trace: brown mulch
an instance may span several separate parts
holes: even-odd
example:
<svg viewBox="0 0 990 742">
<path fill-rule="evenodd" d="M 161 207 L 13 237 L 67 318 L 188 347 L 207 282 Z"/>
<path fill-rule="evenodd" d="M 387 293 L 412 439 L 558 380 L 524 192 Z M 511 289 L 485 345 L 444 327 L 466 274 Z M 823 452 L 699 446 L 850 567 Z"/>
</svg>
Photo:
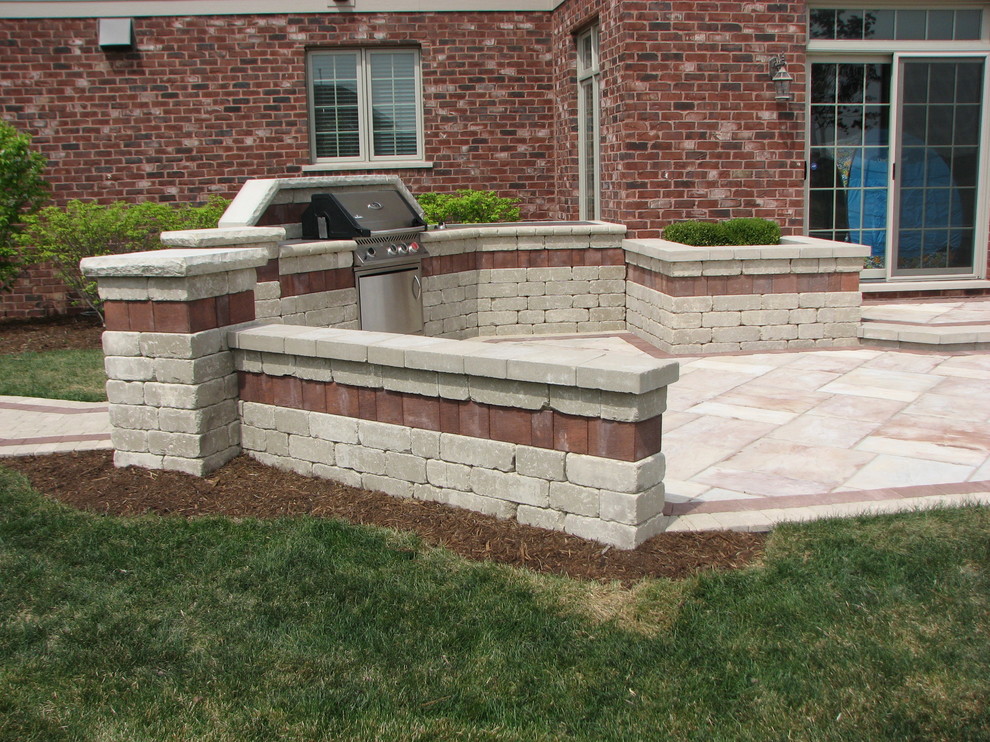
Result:
<svg viewBox="0 0 990 742">
<path fill-rule="evenodd" d="M 61 315 L 43 320 L 8 320 L 0 323 L 0 354 L 11 354 L 68 349 L 88 349 L 101 348 L 101 338 L 103 327 L 95 316 L 82 315 L 68 316 Z"/>
<path fill-rule="evenodd" d="M 762 558 L 766 534 L 738 532 L 661 533 L 633 551 L 623 551 L 558 532 L 548 531 L 436 503 L 400 499 L 271 468 L 242 455 L 204 479 L 173 472 L 113 467 L 111 451 L 84 452 L 1 459 L 0 463 L 27 476 L 37 490 L 74 507 L 103 514 L 130 516 L 149 513 L 182 517 L 213 515 L 266 518 L 304 515 L 333 518 L 417 533 L 427 544 L 445 547 L 467 558 L 494 561 L 539 571 L 601 581 L 617 580 L 628 585 L 644 577 L 682 578 L 700 570 L 741 568 Z M 66 348 L 99 347 L 100 327 L 81 318 L 55 321 L 0 325 L 0 353 Z"/>
<path fill-rule="evenodd" d="M 74 507 L 103 514 L 130 516 L 148 513 L 185 517 L 212 515 L 264 518 L 307 515 L 416 532 L 427 544 L 445 547 L 467 558 L 493 561 L 578 578 L 631 583 L 643 577 L 681 578 L 699 570 L 741 568 L 763 555 L 764 534 L 736 532 L 671 533 L 658 535 L 634 551 L 623 551 L 558 532 L 549 531 L 431 502 L 397 498 L 267 467 L 246 456 L 239 457 L 204 479 L 179 473 L 113 467 L 111 451 L 83 452 L 3 459 L 3 464 L 26 475 L 36 489 Z"/>
</svg>

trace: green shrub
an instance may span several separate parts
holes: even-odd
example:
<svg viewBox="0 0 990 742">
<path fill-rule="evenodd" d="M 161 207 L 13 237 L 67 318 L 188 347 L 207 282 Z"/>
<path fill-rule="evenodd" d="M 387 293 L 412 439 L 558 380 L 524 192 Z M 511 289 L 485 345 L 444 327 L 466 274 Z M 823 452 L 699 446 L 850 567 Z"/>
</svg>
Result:
<svg viewBox="0 0 990 742">
<path fill-rule="evenodd" d="M 212 197 L 205 206 L 177 206 L 157 202 L 100 204 L 73 200 L 63 207 L 49 206 L 26 218 L 24 230 L 18 237 L 23 252 L 31 262 L 51 262 L 66 285 L 87 305 L 103 317 L 95 282 L 84 278 L 78 266 L 84 257 L 137 252 L 162 248 L 160 233 L 166 231 L 215 227 L 229 201 L 218 197 Z"/>
<path fill-rule="evenodd" d="M 737 218 L 717 223 L 694 221 L 686 221 L 668 225 L 662 232 L 663 239 L 693 246 L 774 245 L 779 243 L 781 235 L 779 225 L 769 220 L 758 218 Z"/>
<path fill-rule="evenodd" d="M 492 191 L 462 189 L 451 193 L 439 193 L 433 192 L 421 194 L 416 198 L 427 217 L 428 223 L 483 223 L 517 221 L 521 215 L 518 205 L 518 199 L 503 197 Z"/>
<path fill-rule="evenodd" d="M 663 230 L 662 237 L 667 240 L 694 246 L 711 246 L 724 245 L 725 234 L 718 224 L 698 221 L 685 221 L 669 225 Z"/>
<path fill-rule="evenodd" d="M 23 228 L 25 217 L 36 211 L 49 198 L 49 186 L 42 176 L 46 163 L 41 154 L 30 150 L 30 137 L 0 119 L 0 291 L 7 289 L 19 273 L 24 264 L 16 238 Z"/>
<path fill-rule="evenodd" d="M 722 222 L 720 226 L 724 228 L 729 237 L 731 245 L 774 245 L 779 243 L 781 235 L 780 228 L 776 223 L 769 220 L 758 218 L 737 218 Z"/>
</svg>

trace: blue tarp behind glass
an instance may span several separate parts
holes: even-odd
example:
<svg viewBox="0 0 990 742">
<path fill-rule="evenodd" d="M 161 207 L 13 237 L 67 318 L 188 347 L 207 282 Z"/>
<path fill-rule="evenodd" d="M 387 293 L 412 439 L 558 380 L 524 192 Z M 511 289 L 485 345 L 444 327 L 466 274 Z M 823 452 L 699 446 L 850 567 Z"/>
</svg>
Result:
<svg viewBox="0 0 990 742">
<path fill-rule="evenodd" d="M 927 147 L 923 141 L 909 134 L 903 134 L 902 159 L 899 165 L 900 196 L 898 266 L 903 268 L 922 267 L 923 255 L 962 248 L 968 235 L 961 199 L 957 192 L 950 167 L 934 147 Z M 849 169 L 847 210 L 850 242 L 871 245 L 873 255 L 884 255 L 887 237 L 888 132 L 881 130 L 866 133 L 865 146 L 853 160 Z"/>
</svg>

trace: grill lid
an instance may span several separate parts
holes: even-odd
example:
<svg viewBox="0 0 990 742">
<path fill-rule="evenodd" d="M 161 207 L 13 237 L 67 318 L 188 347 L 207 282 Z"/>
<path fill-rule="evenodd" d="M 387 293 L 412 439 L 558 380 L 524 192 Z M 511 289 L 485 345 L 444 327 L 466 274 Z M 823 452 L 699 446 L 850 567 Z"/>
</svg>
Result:
<svg viewBox="0 0 990 742">
<path fill-rule="evenodd" d="M 426 225 L 415 209 L 397 189 L 363 189 L 355 191 L 311 195 L 311 202 L 302 215 L 302 237 L 308 239 L 353 239 L 357 237 L 368 237 L 378 233 L 393 231 L 423 230 Z"/>
</svg>

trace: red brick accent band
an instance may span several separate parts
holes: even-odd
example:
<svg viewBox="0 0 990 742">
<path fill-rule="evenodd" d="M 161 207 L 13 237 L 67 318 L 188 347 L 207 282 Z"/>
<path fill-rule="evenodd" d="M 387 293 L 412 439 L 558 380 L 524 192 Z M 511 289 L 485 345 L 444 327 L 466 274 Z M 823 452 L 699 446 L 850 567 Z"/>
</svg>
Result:
<svg viewBox="0 0 990 742">
<path fill-rule="evenodd" d="M 624 254 L 621 248 L 573 248 L 564 249 L 509 250 L 482 252 L 469 252 L 445 256 L 426 256 L 422 263 L 423 277 L 483 269 L 624 265 Z M 291 274 L 279 275 L 277 258 L 257 270 L 258 282 L 280 281 L 282 298 L 304 294 L 355 287 L 355 281 L 352 269 L 346 268 Z"/>
<path fill-rule="evenodd" d="M 0 438 L 0 447 L 7 447 L 44 444 L 77 442 L 94 441 L 102 441 L 111 442 L 111 436 L 109 432 L 103 433 L 75 434 L 44 436 L 39 436 L 27 438 L 17 438 L 13 439 L 5 438 Z"/>
<path fill-rule="evenodd" d="M 946 483 L 931 485 L 914 485 L 868 490 L 859 490 L 799 495 L 771 496 L 738 500 L 706 501 L 666 503 L 663 510 L 663 515 L 678 516 L 702 513 L 752 512 L 762 510 L 800 508 L 851 503 L 864 503 L 938 496 L 977 495 L 990 491 L 990 480 L 956 483 Z"/>
<path fill-rule="evenodd" d="M 211 297 L 187 302 L 175 301 L 108 301 L 104 302 L 105 326 L 108 331 L 152 332 L 167 333 L 193 333 L 241 323 L 255 319 L 254 291 L 250 290 L 234 294 Z"/>
<path fill-rule="evenodd" d="M 961 299 L 977 297 L 990 297 L 990 288 L 984 289 L 980 288 L 964 289 L 938 289 L 911 291 L 913 290 L 889 292 L 873 291 L 865 285 L 862 290 L 864 302 L 879 304 L 890 301 L 915 300 L 933 298 Z"/>
<path fill-rule="evenodd" d="M 270 282 L 279 280 L 279 262 L 277 258 L 272 258 L 265 265 L 256 269 L 256 278 L 258 282 Z"/>
<path fill-rule="evenodd" d="M 558 249 L 511 250 L 478 252 L 470 252 L 446 256 L 428 256 L 424 258 L 422 268 L 424 277 L 474 270 L 540 267 L 560 267 L 624 265 L 624 251 L 620 248 L 564 248 Z"/>
<path fill-rule="evenodd" d="M 466 401 L 450 400 L 406 393 L 258 373 L 238 372 L 240 397 L 244 401 L 338 415 L 467 436 L 633 462 L 660 451 L 662 419 L 658 416 L 639 422 L 619 422 L 566 414 L 551 410 L 533 411 Z"/>
<path fill-rule="evenodd" d="M 261 216 L 256 222 L 256 226 L 277 226 L 301 222 L 303 212 L 310 206 L 310 202 L 302 202 L 298 203 L 294 203 L 272 204 L 267 207 Z"/>
<path fill-rule="evenodd" d="M 281 275 L 271 280 L 279 280 L 282 298 L 294 296 L 356 287 L 353 269 L 349 268 L 339 268 L 320 271 L 315 271 Z"/>
<path fill-rule="evenodd" d="M 855 272 L 841 273 L 805 273 L 794 274 L 673 277 L 631 264 L 627 270 L 627 280 L 674 297 L 798 293 L 848 292 L 859 290 L 859 274 Z"/>
</svg>

